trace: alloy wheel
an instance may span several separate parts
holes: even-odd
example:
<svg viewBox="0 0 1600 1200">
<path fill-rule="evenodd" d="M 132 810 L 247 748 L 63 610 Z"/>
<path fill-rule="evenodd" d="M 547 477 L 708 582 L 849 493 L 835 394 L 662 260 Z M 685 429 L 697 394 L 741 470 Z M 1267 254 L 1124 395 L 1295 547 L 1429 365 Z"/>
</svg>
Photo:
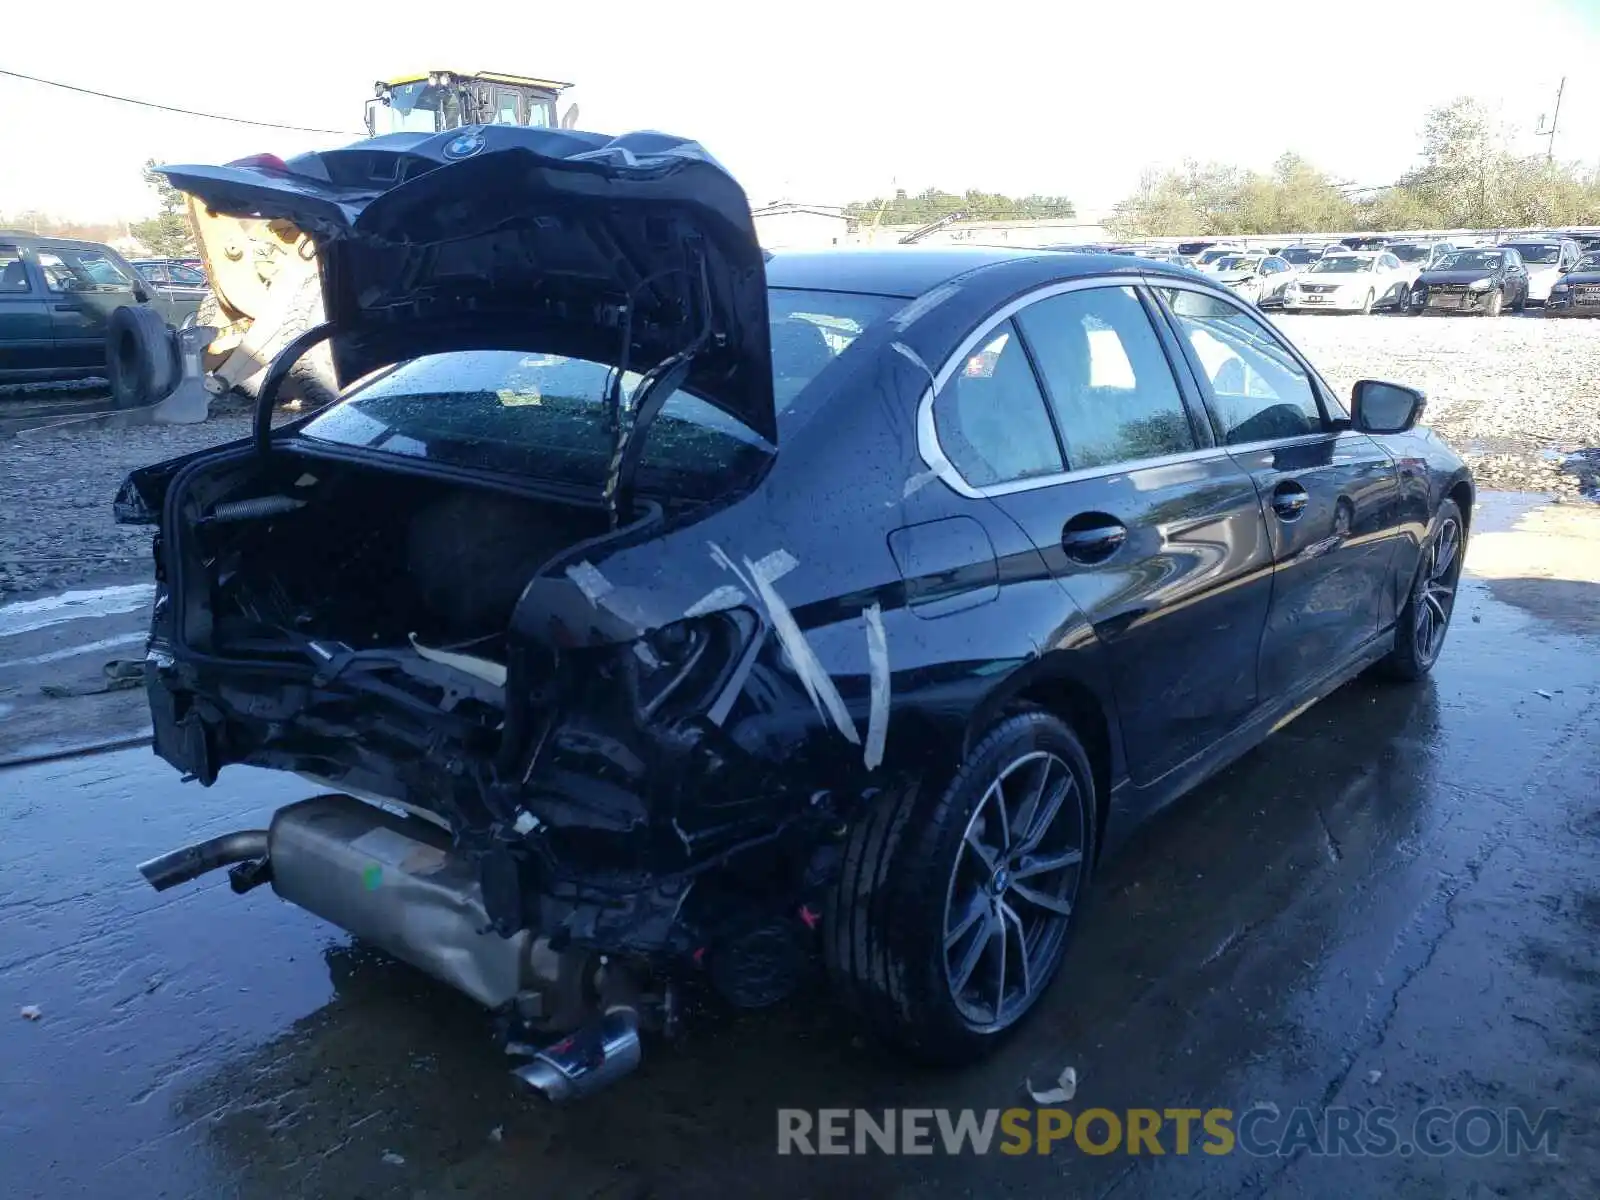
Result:
<svg viewBox="0 0 1600 1200">
<path fill-rule="evenodd" d="M 1441 650 L 1452 612 L 1461 566 L 1461 527 L 1455 519 L 1447 518 L 1441 525 L 1432 541 L 1421 575 L 1415 605 L 1415 642 L 1418 654 L 1424 663 L 1432 664 Z"/>
<path fill-rule="evenodd" d="M 944 916 L 943 947 L 946 981 L 957 1009 L 973 1026 L 990 1029 L 1008 1025 L 1025 1012 L 1048 979 L 1070 922 L 1083 873 L 1085 842 L 1083 802 L 1076 776 L 1063 759 L 1048 751 L 1034 751 L 1016 758 L 999 772 L 978 803 L 968 823 L 949 879 Z"/>
</svg>

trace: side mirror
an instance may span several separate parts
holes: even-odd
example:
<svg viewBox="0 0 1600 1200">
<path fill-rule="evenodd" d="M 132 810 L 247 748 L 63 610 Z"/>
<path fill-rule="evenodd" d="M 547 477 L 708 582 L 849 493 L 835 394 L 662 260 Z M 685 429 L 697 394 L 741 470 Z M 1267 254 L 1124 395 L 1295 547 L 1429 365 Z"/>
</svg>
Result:
<svg viewBox="0 0 1600 1200">
<path fill-rule="evenodd" d="M 1352 425 L 1358 431 L 1376 434 L 1394 434 L 1408 431 L 1416 425 L 1426 407 L 1426 396 L 1420 390 L 1398 384 L 1364 378 L 1356 382 L 1352 391 Z"/>
</svg>

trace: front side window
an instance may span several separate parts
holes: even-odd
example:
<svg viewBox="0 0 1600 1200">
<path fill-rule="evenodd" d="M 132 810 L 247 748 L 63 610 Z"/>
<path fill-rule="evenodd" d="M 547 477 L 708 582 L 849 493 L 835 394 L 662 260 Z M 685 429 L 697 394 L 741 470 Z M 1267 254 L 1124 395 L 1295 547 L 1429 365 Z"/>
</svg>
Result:
<svg viewBox="0 0 1600 1200">
<path fill-rule="evenodd" d="M 1295 437 L 1320 432 L 1325 426 L 1310 376 L 1288 350 L 1262 323 L 1220 298 L 1180 289 L 1161 289 L 1191 348 L 1210 390 L 1217 436 L 1224 444 L 1233 445 Z"/>
<path fill-rule="evenodd" d="M 519 111 L 518 94 L 515 90 L 500 87 L 496 91 L 496 108 L 492 123 L 512 125 L 519 125 Z"/>
<path fill-rule="evenodd" d="M 0 245 L 0 294 L 26 293 L 31 290 L 25 265 L 16 246 Z"/>
<path fill-rule="evenodd" d="M 1106 287 L 1066 292 L 1028 305 L 1017 318 L 1042 375 L 1065 447 L 1068 469 L 1091 468 L 1194 450 L 1197 443 L 1168 361 L 1146 311 L 1130 287 Z"/>
<path fill-rule="evenodd" d="M 132 280 L 101 251 L 62 248 L 54 251 L 40 250 L 38 260 L 45 275 L 48 288 L 53 292 L 98 292 L 131 290 Z"/>
<path fill-rule="evenodd" d="M 172 265 L 167 268 L 172 283 L 184 286 L 205 286 L 205 277 L 203 272 L 190 267 L 179 265 Z"/>
<path fill-rule="evenodd" d="M 1011 321 L 996 328 L 962 361 L 934 401 L 933 417 L 940 444 L 953 466 L 968 483 L 982 487 L 1062 472 L 1063 464 L 1039 385 Z"/>
</svg>

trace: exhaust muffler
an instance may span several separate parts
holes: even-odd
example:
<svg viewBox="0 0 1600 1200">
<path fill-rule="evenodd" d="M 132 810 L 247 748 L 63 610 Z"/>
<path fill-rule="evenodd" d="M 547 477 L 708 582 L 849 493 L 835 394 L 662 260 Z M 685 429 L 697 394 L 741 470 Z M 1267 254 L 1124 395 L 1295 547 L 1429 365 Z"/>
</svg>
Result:
<svg viewBox="0 0 1600 1200">
<path fill-rule="evenodd" d="M 242 831 L 176 850 L 140 865 L 141 874 L 160 891 L 237 862 L 258 864 L 250 882 L 269 880 L 278 895 L 465 993 L 493 1011 L 512 1006 L 537 1012 L 546 1028 L 576 1030 L 544 1049 L 518 1043 L 507 1050 L 532 1059 L 512 1072 L 520 1082 L 558 1103 L 588 1095 L 637 1069 L 642 1056 L 638 997 L 628 973 L 613 964 L 596 971 L 589 955 L 553 951 L 548 940 L 525 929 L 505 938 L 494 931 L 483 903 L 479 876 L 472 861 L 453 852 L 449 833 L 430 821 L 400 815 L 336 792 L 315 797 L 278 810 L 268 831 Z"/>
</svg>

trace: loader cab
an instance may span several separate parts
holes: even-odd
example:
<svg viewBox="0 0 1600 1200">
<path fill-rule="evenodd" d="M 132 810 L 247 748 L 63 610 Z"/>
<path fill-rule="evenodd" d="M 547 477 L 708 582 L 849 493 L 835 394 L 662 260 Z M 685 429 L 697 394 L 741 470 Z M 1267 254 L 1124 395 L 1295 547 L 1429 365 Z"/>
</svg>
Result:
<svg viewBox="0 0 1600 1200">
<path fill-rule="evenodd" d="M 557 127 L 557 97 L 571 84 L 491 73 L 464 74 L 448 70 L 376 82 L 374 97 L 366 102 L 365 123 L 370 137 L 399 132 L 436 133 L 466 125 L 501 124 L 529 127 Z M 570 106 L 559 119 L 561 127 L 571 127 L 576 118 L 576 106 Z"/>
</svg>

